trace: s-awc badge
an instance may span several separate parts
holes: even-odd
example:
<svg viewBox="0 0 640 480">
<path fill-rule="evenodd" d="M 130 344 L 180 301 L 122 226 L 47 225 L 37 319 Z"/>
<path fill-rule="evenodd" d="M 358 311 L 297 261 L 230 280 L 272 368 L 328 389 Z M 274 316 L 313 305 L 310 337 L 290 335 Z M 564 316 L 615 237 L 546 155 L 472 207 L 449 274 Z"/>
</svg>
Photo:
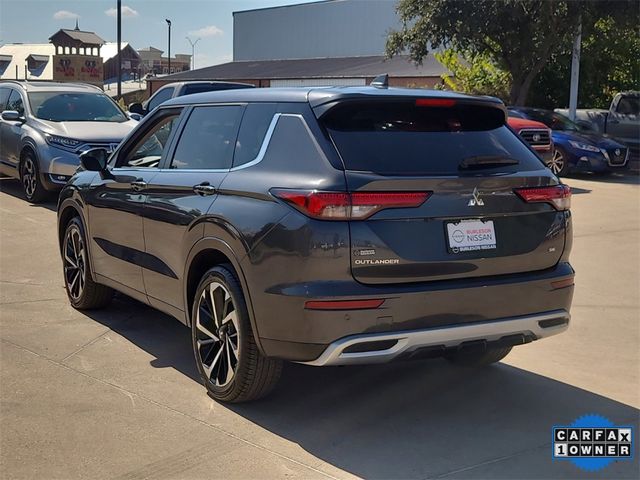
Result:
<svg viewBox="0 0 640 480">
<path fill-rule="evenodd" d="M 606 418 L 598 415 L 586 415 L 579 418 L 570 425 L 553 427 L 553 460 L 569 460 L 581 469 L 588 471 L 594 471 L 602 469 L 614 461 L 625 460 L 633 460 L 633 444 L 634 438 L 633 426 L 616 426 Z"/>
</svg>

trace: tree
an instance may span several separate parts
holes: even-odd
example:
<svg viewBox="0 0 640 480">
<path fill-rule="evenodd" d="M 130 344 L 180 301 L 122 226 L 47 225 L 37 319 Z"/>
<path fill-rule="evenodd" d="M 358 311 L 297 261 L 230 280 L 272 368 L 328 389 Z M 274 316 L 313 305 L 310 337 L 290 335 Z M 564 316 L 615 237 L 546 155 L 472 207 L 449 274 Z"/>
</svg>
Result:
<svg viewBox="0 0 640 480">
<path fill-rule="evenodd" d="M 555 52 L 570 43 L 581 21 L 583 32 L 589 32 L 598 19 L 609 16 L 619 25 L 637 25 L 640 20 L 640 13 L 635 0 L 554 0 L 400 0 L 396 8 L 403 26 L 400 30 L 391 32 L 387 41 L 387 53 L 391 56 L 408 51 L 412 59 L 419 64 L 428 53 L 430 48 L 437 49 L 448 47 L 473 54 L 487 55 L 501 68 L 510 73 L 511 79 L 509 102 L 516 105 L 525 104 L 529 90 L 533 82 Z"/>
<path fill-rule="evenodd" d="M 452 75 L 443 75 L 443 80 L 446 87 L 459 92 L 477 95 L 490 95 L 500 98 L 504 101 L 508 100 L 511 81 L 509 73 L 499 68 L 487 54 L 475 54 L 467 52 L 459 52 L 453 49 L 448 49 L 434 53 L 435 57 Z"/>
<path fill-rule="evenodd" d="M 590 34 L 583 36 L 579 88 L 579 107 L 584 108 L 607 108 L 616 92 L 640 89 L 640 25 L 620 29 L 612 18 L 607 17 L 598 20 Z M 571 54 L 571 47 L 567 46 L 552 55 L 551 59 L 543 69 L 532 85 L 529 97 L 529 104 L 545 108 L 567 107 L 569 100 L 568 84 L 570 80 Z"/>
</svg>

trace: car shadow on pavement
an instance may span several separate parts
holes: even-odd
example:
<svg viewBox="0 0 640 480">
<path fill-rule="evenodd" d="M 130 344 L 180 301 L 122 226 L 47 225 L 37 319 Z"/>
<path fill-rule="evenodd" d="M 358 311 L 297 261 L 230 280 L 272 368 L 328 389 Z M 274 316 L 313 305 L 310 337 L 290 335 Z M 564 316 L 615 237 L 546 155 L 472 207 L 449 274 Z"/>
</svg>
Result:
<svg viewBox="0 0 640 480">
<path fill-rule="evenodd" d="M 125 338 L 132 343 L 155 357 L 150 366 L 157 368 L 173 368 L 195 381 L 200 382 L 199 374 L 195 365 L 191 348 L 191 333 L 189 329 L 173 318 L 124 295 L 116 293 L 114 300 L 107 309 L 83 311 L 84 314 Z"/>
<path fill-rule="evenodd" d="M 625 172 L 612 172 L 606 175 L 593 173 L 575 173 L 563 178 L 570 181 L 571 179 L 593 181 L 601 183 L 608 183 L 631 184 L 640 185 L 640 176 L 637 172 L 627 171 Z"/>
<path fill-rule="evenodd" d="M 19 199 L 28 204 L 29 203 L 25 198 L 20 181 L 16 179 L 8 177 L 0 177 L 0 192 L 2 192 Z M 39 204 L 31 204 L 29 206 L 45 208 L 55 212 L 57 209 L 57 199 L 58 197 L 56 193 L 50 193 L 47 201 Z"/>
<path fill-rule="evenodd" d="M 320 368 L 286 363 L 280 384 L 269 397 L 252 403 L 222 407 L 297 445 L 318 459 L 363 478 L 430 478 L 444 476 L 455 478 L 583 478 L 586 473 L 566 461 L 551 461 L 551 429 L 553 425 L 566 425 L 586 414 L 602 414 L 617 425 L 638 425 L 640 410 L 585 390 L 521 369 L 502 364 L 479 370 L 454 367 L 443 359 L 364 366 Z M 85 313 L 154 357 L 150 365 L 157 368 L 173 368 L 199 383 L 191 349 L 190 331 L 177 321 L 127 297 L 117 295 L 110 309 Z M 638 478 L 637 460 L 607 466 L 606 474 L 612 478 Z"/>
<path fill-rule="evenodd" d="M 228 407 L 254 423 L 300 446 L 314 456 L 362 478 L 431 478 L 445 476 L 456 478 L 583 478 L 586 473 L 566 462 L 552 461 L 551 430 L 553 425 L 567 425 L 585 414 L 601 414 L 618 425 L 638 425 L 638 409 L 549 378 L 503 364 L 477 370 L 457 368 L 441 359 L 372 366 L 320 368 L 289 364 L 277 390 L 262 402 Z M 638 478 L 637 461 L 621 462 L 608 474 L 615 478 Z"/>
</svg>

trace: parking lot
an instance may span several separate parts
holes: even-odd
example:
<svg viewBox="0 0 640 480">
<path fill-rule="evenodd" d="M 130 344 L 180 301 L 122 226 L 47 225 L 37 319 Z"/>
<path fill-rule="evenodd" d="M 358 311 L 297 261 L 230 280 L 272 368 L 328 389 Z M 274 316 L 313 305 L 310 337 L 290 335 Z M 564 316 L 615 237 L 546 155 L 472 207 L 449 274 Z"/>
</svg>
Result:
<svg viewBox="0 0 640 480">
<path fill-rule="evenodd" d="M 584 414 L 601 414 L 617 425 L 632 424 L 638 428 L 640 400 L 640 183 L 635 175 L 613 175 L 609 177 L 583 176 L 565 180 L 573 189 L 574 242 L 572 261 L 577 273 L 571 326 L 568 333 L 515 349 L 500 365 L 479 372 L 452 366 L 441 360 L 409 362 L 379 366 L 318 368 L 288 364 L 278 389 L 267 400 L 230 407 L 213 402 L 200 384 L 192 357 L 189 330 L 172 319 L 120 295 L 108 310 L 82 313 L 70 308 L 64 291 L 56 238 L 55 203 L 33 206 L 23 200 L 16 180 L 0 179 L 0 398 L 0 477 L 5 478 L 354 478 L 638 478 L 637 432 L 635 461 L 615 463 L 599 474 L 584 473 L 569 462 L 551 461 L 551 427 L 557 424 L 568 424 Z"/>
</svg>

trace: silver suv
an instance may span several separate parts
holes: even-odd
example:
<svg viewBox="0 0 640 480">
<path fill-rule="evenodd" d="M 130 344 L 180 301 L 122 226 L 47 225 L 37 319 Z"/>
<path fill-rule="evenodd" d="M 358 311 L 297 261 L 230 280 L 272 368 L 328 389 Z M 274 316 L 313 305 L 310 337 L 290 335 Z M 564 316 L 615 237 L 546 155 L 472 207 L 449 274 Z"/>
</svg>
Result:
<svg viewBox="0 0 640 480">
<path fill-rule="evenodd" d="M 0 173 L 20 179 L 27 199 L 35 204 L 45 199 L 48 192 L 58 192 L 79 167 L 79 154 L 89 149 L 98 147 L 113 150 L 137 123 L 126 115 L 111 98 L 104 94 L 100 88 L 89 85 L 65 83 L 2 81 L 0 85 Z"/>
</svg>

